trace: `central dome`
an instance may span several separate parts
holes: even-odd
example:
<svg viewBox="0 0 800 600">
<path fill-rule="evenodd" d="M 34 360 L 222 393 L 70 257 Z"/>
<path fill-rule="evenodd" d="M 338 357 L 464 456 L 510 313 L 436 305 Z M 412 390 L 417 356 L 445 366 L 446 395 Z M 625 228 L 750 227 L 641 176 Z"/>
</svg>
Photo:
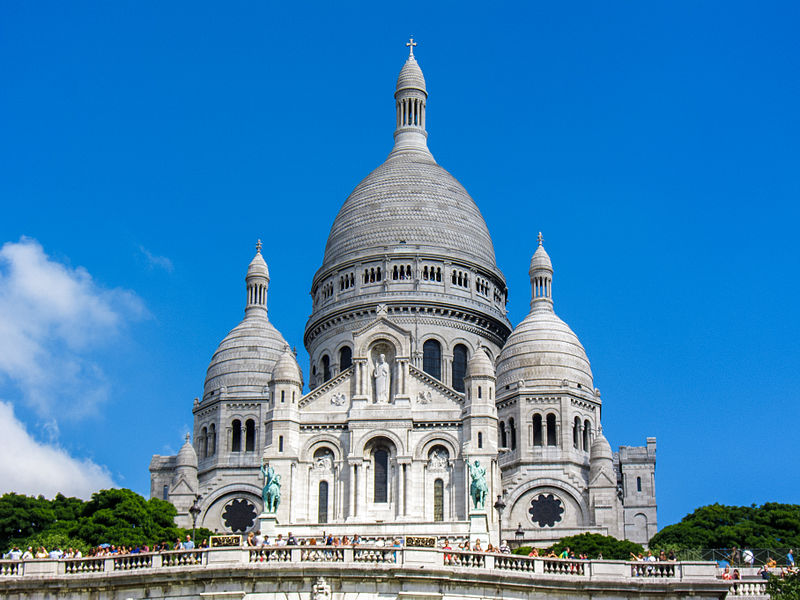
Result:
<svg viewBox="0 0 800 600">
<path fill-rule="evenodd" d="M 496 265 L 494 249 L 487 226 L 476 204 L 463 187 L 451 174 L 437 164 L 429 152 L 395 152 L 359 184 L 347 199 L 333 223 L 326 247 L 323 268 L 390 247 L 430 249 L 448 256 L 461 256 L 493 269 Z"/>
</svg>

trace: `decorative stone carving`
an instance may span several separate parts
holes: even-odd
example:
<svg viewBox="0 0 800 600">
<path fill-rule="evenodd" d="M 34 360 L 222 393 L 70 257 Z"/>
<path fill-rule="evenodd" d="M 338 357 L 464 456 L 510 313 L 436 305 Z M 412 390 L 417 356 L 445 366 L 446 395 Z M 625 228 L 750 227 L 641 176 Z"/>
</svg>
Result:
<svg viewBox="0 0 800 600">
<path fill-rule="evenodd" d="M 313 600 L 330 600 L 331 596 L 331 588 L 327 583 L 324 577 L 318 577 L 312 589 L 313 590 L 312 594 Z"/>
<path fill-rule="evenodd" d="M 328 450 L 322 450 L 315 453 L 314 462 L 314 470 L 321 471 L 332 471 L 334 459 L 332 452 Z"/>
<path fill-rule="evenodd" d="M 331 404 L 337 406 L 341 406 L 345 404 L 347 399 L 345 394 L 343 392 L 341 393 L 333 394 L 331 397 Z"/>
<path fill-rule="evenodd" d="M 445 471 L 449 469 L 449 452 L 444 448 L 440 446 L 434 448 L 430 453 L 428 461 L 428 469 L 431 471 Z"/>
<path fill-rule="evenodd" d="M 432 395 L 430 391 L 424 391 L 424 390 L 419 392 L 417 402 L 420 404 L 429 404 L 432 400 Z"/>
</svg>

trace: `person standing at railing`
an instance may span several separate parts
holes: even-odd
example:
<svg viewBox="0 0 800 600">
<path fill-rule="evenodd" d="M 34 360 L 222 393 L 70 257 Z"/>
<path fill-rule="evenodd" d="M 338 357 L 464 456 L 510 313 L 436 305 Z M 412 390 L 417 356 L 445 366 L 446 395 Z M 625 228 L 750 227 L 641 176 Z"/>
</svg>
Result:
<svg viewBox="0 0 800 600">
<path fill-rule="evenodd" d="M 753 568 L 755 560 L 755 556 L 751 549 L 744 549 L 742 554 L 743 562 L 749 566 Z"/>
<path fill-rule="evenodd" d="M 34 558 L 33 554 L 33 550 L 31 546 L 29 546 L 25 552 L 21 555 L 22 560 L 29 560 Z"/>
<path fill-rule="evenodd" d="M 444 555 L 444 560 L 445 564 L 449 564 L 449 563 L 452 559 L 452 555 L 448 553 L 447 552 L 447 551 L 451 551 L 452 549 L 447 538 L 445 538 L 444 541 L 442 548 L 446 553 Z"/>
<path fill-rule="evenodd" d="M 183 543 L 182 545 L 182 549 L 185 550 L 191 550 L 195 549 L 195 545 L 193 540 L 192 540 L 190 535 L 187 534 L 186 539 Z"/>
<path fill-rule="evenodd" d="M 789 550 L 786 556 L 786 563 L 789 568 L 794 568 L 795 566 L 795 560 L 794 558 L 792 549 L 789 549 Z"/>
</svg>

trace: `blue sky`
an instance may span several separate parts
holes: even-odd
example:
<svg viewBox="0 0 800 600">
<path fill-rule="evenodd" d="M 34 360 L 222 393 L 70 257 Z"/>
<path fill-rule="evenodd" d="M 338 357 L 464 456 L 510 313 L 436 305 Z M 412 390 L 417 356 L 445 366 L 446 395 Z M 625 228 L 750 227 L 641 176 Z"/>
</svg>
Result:
<svg viewBox="0 0 800 600">
<path fill-rule="evenodd" d="M 78 494 L 112 482 L 148 494 L 150 455 L 176 451 L 191 423 L 192 398 L 201 394 L 206 366 L 217 344 L 244 314 L 244 274 L 259 237 L 271 272 L 270 318 L 308 364 L 302 345 L 311 279 L 320 262 L 330 224 L 350 191 L 390 151 L 394 124 L 393 87 L 411 34 L 428 84 L 428 143 L 436 159 L 462 182 L 483 211 L 510 289 L 510 319 L 516 325 L 528 310 L 527 267 L 540 229 L 555 266 L 555 310 L 580 335 L 603 398 L 603 425 L 611 444 L 642 445 L 649 434 L 658 437 L 657 491 L 661 526 L 676 521 L 700 504 L 799 501 L 796 450 L 800 372 L 797 249 L 800 140 L 799 5 L 790 2 L 518 3 L 432 3 L 416 6 L 371 3 L 131 2 L 4 2 L 0 8 L 0 422 L 5 430 L 0 472 L 5 488 L 48 493 L 54 484 Z"/>
</svg>

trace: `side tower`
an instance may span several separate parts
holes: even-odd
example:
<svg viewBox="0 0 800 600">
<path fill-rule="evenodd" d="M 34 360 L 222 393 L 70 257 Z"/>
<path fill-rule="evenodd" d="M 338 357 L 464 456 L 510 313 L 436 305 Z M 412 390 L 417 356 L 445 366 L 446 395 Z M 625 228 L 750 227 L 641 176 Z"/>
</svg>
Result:
<svg viewBox="0 0 800 600">
<path fill-rule="evenodd" d="M 196 493 L 202 497 L 199 503 L 202 510 L 196 524 L 213 530 L 239 533 L 252 529 L 262 508 L 260 467 L 264 448 L 270 441 L 271 430 L 266 417 L 272 413 L 271 402 L 278 382 L 273 382 L 273 372 L 288 347 L 287 342 L 268 319 L 267 301 L 270 278 L 259 240 L 245 277 L 246 297 L 244 319 L 221 341 L 209 364 L 202 397 L 194 402 L 193 452 L 197 484 Z M 172 501 L 176 506 L 184 504 L 164 483 L 175 469 L 176 457 L 155 456 L 151 464 L 151 495 Z M 295 388 L 295 401 L 300 396 L 299 388 Z"/>
<path fill-rule="evenodd" d="M 648 438 L 648 448 L 622 447 L 616 456 L 602 433 L 600 421 L 602 403 L 599 390 L 595 388 L 588 358 L 577 336 L 554 312 L 553 291 L 553 266 L 539 233 L 539 245 L 532 258 L 529 271 L 532 294 L 530 314 L 513 330 L 500 355 L 497 366 L 498 433 L 503 486 L 508 495 L 509 513 L 505 537 L 513 536 L 518 526 L 523 529 L 525 543 L 546 544 L 560 538 L 588 531 L 646 543 L 655 531 L 655 499 L 654 486 L 655 438 Z"/>
</svg>

